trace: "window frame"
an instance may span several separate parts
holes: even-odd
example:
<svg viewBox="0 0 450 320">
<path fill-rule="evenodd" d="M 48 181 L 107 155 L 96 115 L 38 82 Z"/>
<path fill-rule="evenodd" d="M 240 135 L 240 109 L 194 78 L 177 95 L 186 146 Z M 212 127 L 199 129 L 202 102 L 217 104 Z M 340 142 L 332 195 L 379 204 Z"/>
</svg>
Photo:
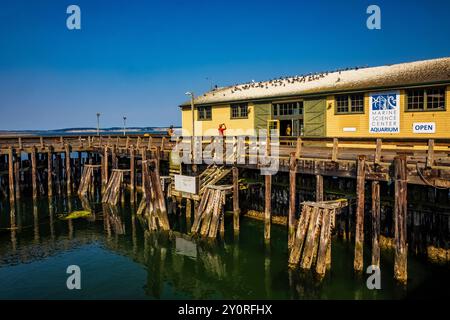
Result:
<svg viewBox="0 0 450 320">
<path fill-rule="evenodd" d="M 352 94 L 347 94 L 335 95 L 334 97 L 335 111 L 335 115 L 342 115 L 365 114 L 365 100 L 366 96 L 365 93 L 354 93 Z M 352 102 L 358 100 L 353 97 L 357 97 L 360 96 L 362 101 L 362 111 L 352 111 L 353 106 Z M 346 97 L 347 103 L 347 111 L 338 111 L 338 98 L 343 98 Z"/>
<path fill-rule="evenodd" d="M 212 120 L 212 106 L 201 106 L 197 107 L 197 121 L 208 121 Z M 208 112 L 209 110 L 209 117 L 207 116 Z M 202 116 L 200 115 L 205 114 Z"/>
<path fill-rule="evenodd" d="M 303 116 L 304 110 L 304 101 L 302 100 L 296 100 L 294 101 L 288 101 L 272 102 L 272 116 L 276 117 Z"/>
<path fill-rule="evenodd" d="M 405 108 L 404 112 L 437 112 L 446 111 L 447 107 L 447 87 L 445 86 L 432 86 L 430 87 L 425 87 L 413 88 L 405 89 Z M 443 96 L 444 104 L 443 108 L 428 108 L 428 100 L 427 91 L 430 90 L 434 90 L 438 89 L 443 90 Z M 423 93 L 423 109 L 409 109 L 409 104 L 410 92 L 412 92 L 413 91 L 422 91 Z"/>
<path fill-rule="evenodd" d="M 230 118 L 231 120 L 240 119 L 248 119 L 249 109 L 248 103 L 236 103 L 230 105 Z M 237 112 L 237 116 L 235 116 L 233 115 L 233 111 L 236 107 Z M 242 115 L 244 112 L 242 112 L 242 109 L 245 108 L 246 112 L 245 110 L 245 115 Z"/>
</svg>

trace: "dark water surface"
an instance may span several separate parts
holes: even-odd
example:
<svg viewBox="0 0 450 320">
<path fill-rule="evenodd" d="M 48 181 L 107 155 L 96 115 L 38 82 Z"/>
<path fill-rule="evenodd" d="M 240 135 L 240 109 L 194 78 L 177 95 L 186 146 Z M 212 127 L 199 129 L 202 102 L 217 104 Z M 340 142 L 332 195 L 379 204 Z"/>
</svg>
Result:
<svg viewBox="0 0 450 320">
<path fill-rule="evenodd" d="M 393 279 L 393 252 L 382 250 L 381 271 L 382 290 L 369 290 L 366 286 L 367 274 L 355 275 L 353 271 L 353 244 L 337 238 L 332 243 L 332 268 L 323 281 L 317 281 L 312 273 L 288 270 L 287 265 L 288 256 L 286 227 L 273 225 L 271 243 L 268 247 L 263 242 L 264 227 L 262 222 L 242 217 L 239 239 L 234 237 L 232 230 L 232 220 L 227 216 L 225 238 L 216 242 L 194 241 L 186 235 L 187 226 L 184 216 L 171 216 L 171 226 L 176 231 L 166 234 L 145 232 L 145 225 L 130 206 L 119 207 L 116 213 L 111 212 L 104 216 L 101 204 L 91 204 L 96 212 L 95 218 L 68 221 L 59 219 L 58 215 L 81 209 L 81 201 L 72 198 L 70 205 L 63 199 L 54 199 L 51 207 L 46 199 L 39 201 L 36 209 L 30 200 L 18 203 L 12 219 L 18 229 L 10 230 L 11 217 L 8 205 L 2 204 L 0 215 L 0 299 L 227 299 L 392 299 L 415 298 L 449 298 L 449 266 L 440 266 L 409 255 L 408 262 L 409 281 L 407 287 L 396 284 Z M 66 286 L 67 275 L 66 270 L 69 265 L 78 265 L 81 269 L 81 290 L 68 290 Z M 370 263 L 370 248 L 365 248 L 365 267 Z"/>
</svg>

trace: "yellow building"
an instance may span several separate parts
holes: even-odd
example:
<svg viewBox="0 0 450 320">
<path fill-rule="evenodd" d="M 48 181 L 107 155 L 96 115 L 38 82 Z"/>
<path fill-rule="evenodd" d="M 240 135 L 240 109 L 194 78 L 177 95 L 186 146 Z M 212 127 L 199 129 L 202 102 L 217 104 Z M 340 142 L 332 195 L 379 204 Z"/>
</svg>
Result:
<svg viewBox="0 0 450 320">
<path fill-rule="evenodd" d="M 287 135 L 313 137 L 418 137 L 450 138 L 450 57 L 392 65 L 367 68 L 357 68 L 282 78 L 261 82 L 254 82 L 215 89 L 195 98 L 194 105 L 195 135 L 209 136 L 218 134 L 219 125 L 223 123 L 226 127 L 225 135 L 252 135 L 259 129 L 276 128 L 281 136 Z M 190 101 L 180 106 L 182 111 L 182 127 L 186 136 L 192 134 L 192 114 Z"/>
</svg>

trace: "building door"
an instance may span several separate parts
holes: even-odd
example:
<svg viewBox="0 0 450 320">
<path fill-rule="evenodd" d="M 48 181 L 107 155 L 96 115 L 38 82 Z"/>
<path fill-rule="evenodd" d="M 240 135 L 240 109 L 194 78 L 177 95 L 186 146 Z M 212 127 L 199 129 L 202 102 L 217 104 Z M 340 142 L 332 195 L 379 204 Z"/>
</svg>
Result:
<svg viewBox="0 0 450 320">
<path fill-rule="evenodd" d="M 292 136 L 302 136 L 303 134 L 303 119 L 293 119 L 292 132 Z"/>
<path fill-rule="evenodd" d="M 270 135 L 271 130 L 277 130 L 279 136 L 280 134 L 279 130 L 280 128 L 280 121 L 278 120 L 268 120 L 267 122 L 267 126 L 268 134 Z"/>
</svg>

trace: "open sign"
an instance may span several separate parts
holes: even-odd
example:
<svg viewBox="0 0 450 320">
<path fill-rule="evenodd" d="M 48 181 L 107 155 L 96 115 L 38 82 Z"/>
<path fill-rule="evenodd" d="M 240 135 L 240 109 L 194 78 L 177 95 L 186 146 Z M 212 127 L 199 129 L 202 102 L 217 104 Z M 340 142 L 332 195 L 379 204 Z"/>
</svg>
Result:
<svg viewBox="0 0 450 320">
<path fill-rule="evenodd" d="M 413 133 L 435 133 L 436 129 L 436 126 L 434 122 L 428 122 L 426 123 L 413 123 Z"/>
</svg>

